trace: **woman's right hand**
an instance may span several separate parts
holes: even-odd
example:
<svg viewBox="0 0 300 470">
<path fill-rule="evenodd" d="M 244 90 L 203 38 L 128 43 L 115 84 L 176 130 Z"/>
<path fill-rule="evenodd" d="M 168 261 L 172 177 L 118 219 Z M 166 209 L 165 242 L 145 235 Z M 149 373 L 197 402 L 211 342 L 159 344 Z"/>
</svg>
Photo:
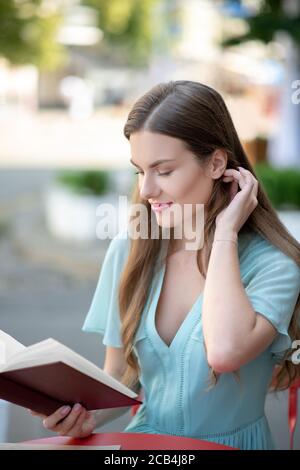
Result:
<svg viewBox="0 0 300 470">
<path fill-rule="evenodd" d="M 36 412 L 32 410 L 29 410 L 32 415 L 40 417 L 42 420 L 43 426 L 47 429 L 56 432 L 60 436 L 68 436 L 76 438 L 83 438 L 89 436 L 94 430 L 96 426 L 95 411 L 87 411 L 84 407 L 79 404 L 75 404 L 72 409 L 70 406 L 64 406 L 58 409 L 52 414 L 48 416 Z"/>
</svg>

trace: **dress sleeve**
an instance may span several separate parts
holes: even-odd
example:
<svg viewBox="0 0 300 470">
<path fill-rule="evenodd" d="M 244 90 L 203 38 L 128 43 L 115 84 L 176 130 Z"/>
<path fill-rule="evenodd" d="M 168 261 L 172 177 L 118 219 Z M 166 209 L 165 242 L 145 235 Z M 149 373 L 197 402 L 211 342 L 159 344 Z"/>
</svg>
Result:
<svg viewBox="0 0 300 470">
<path fill-rule="evenodd" d="M 264 247 L 255 258 L 253 265 L 251 279 L 245 289 L 248 297 L 255 311 L 265 317 L 276 329 L 278 334 L 269 349 L 273 356 L 278 363 L 284 354 L 292 345 L 291 339 L 288 333 L 289 326 L 300 291 L 300 269 L 296 263 L 292 259 L 276 248 L 271 245 Z"/>
<path fill-rule="evenodd" d="M 121 233 L 116 236 L 110 243 L 102 265 L 97 285 L 90 308 L 85 319 L 82 330 L 86 332 L 96 332 L 103 335 L 103 344 L 115 347 L 122 347 L 122 343 L 120 335 L 120 326 L 121 326 L 118 302 L 118 298 L 119 280 L 129 252 L 129 239 L 123 237 L 127 234 Z"/>
</svg>

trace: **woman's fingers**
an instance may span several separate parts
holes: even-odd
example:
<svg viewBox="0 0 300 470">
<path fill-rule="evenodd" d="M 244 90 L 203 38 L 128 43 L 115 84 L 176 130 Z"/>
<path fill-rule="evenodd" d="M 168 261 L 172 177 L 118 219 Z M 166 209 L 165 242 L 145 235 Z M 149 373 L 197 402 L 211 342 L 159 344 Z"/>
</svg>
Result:
<svg viewBox="0 0 300 470">
<path fill-rule="evenodd" d="M 73 437 L 84 437 L 92 433 L 95 427 L 96 423 L 94 416 L 78 403 L 71 408 L 71 406 L 64 406 L 55 411 L 52 415 L 47 416 L 29 409 L 28 410 L 32 415 L 41 417 L 43 420 L 43 425 L 45 428 L 58 433 L 59 435 L 63 436 L 67 435 Z"/>
<path fill-rule="evenodd" d="M 223 177 L 223 181 L 226 182 L 233 181 L 234 178 L 231 176 L 225 176 L 227 177 Z"/>
<path fill-rule="evenodd" d="M 232 184 L 230 188 L 230 196 L 231 200 L 234 198 L 238 191 L 239 187 L 239 186 L 238 182 L 233 180 Z"/>
<path fill-rule="evenodd" d="M 67 419 L 62 423 L 60 431 L 57 433 L 61 436 L 67 435 L 70 436 L 78 436 L 82 435 L 82 428 L 83 424 L 87 417 L 87 412 L 85 408 L 81 408 L 81 409 L 76 415 L 72 421 L 71 422 L 71 417 L 72 413 L 71 412 Z M 70 418 L 69 422 L 67 422 L 68 418 Z"/>
<path fill-rule="evenodd" d="M 224 182 L 228 182 L 237 181 L 242 190 L 243 189 L 247 186 L 249 186 L 249 188 L 245 188 L 249 190 L 255 189 L 254 190 L 255 195 L 257 195 L 258 183 L 250 171 L 247 170 L 242 167 L 238 167 L 239 171 L 232 169 L 226 169 L 223 175 L 223 180 Z"/>
<path fill-rule="evenodd" d="M 224 173 L 222 178 L 224 183 L 228 182 L 232 183 L 230 187 L 230 196 L 232 200 L 238 192 L 238 187 L 240 186 L 243 195 L 246 199 L 250 201 L 254 208 L 256 207 L 258 203 L 257 199 L 258 187 L 258 182 L 251 172 L 247 170 L 242 167 L 238 167 L 239 171 L 232 169 L 227 169 Z"/>
<path fill-rule="evenodd" d="M 72 429 L 72 435 L 78 436 L 85 437 L 91 434 L 94 430 L 96 426 L 96 422 L 93 413 L 90 412 L 86 410 L 83 420 L 77 421 L 76 424 L 75 428 Z"/>
<path fill-rule="evenodd" d="M 60 435 L 67 435 L 70 431 L 75 425 L 80 414 L 86 411 L 80 404 L 75 404 L 72 409 L 71 411 L 63 421 L 63 422 L 55 426 L 53 429 L 55 432 L 59 432 Z"/>
<path fill-rule="evenodd" d="M 55 428 L 59 421 L 66 417 L 71 410 L 71 406 L 63 406 L 47 417 L 43 420 L 43 424 L 45 428 L 53 430 Z"/>
<path fill-rule="evenodd" d="M 83 429 L 86 430 L 88 428 L 93 430 L 96 426 L 96 422 L 95 417 L 93 413 L 94 412 L 91 412 L 87 411 L 87 418 L 85 422 L 84 421 Z"/>
<path fill-rule="evenodd" d="M 247 177 L 249 181 L 253 182 L 252 196 L 256 198 L 257 197 L 258 189 L 258 182 L 251 172 L 241 167 L 239 167 L 240 171 Z"/>
<path fill-rule="evenodd" d="M 223 178 L 223 182 L 229 182 L 231 183 L 229 191 L 230 191 L 230 196 L 231 200 L 233 199 L 238 192 L 239 188 L 239 186 L 242 190 L 247 184 L 245 180 L 245 175 L 238 171 L 233 169 L 228 169 L 230 170 L 225 170 Z"/>
</svg>

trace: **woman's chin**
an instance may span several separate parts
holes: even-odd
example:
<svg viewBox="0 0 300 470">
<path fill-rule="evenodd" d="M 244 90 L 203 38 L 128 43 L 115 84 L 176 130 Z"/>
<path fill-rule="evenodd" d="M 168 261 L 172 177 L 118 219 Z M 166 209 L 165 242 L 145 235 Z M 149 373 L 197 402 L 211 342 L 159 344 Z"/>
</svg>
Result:
<svg viewBox="0 0 300 470">
<path fill-rule="evenodd" d="M 178 227 L 179 230 L 183 222 L 180 222 L 176 221 L 169 219 L 171 220 L 166 220 L 158 216 L 157 218 L 156 216 L 157 224 L 161 227 L 166 229 L 170 229 L 173 228 Z"/>
</svg>

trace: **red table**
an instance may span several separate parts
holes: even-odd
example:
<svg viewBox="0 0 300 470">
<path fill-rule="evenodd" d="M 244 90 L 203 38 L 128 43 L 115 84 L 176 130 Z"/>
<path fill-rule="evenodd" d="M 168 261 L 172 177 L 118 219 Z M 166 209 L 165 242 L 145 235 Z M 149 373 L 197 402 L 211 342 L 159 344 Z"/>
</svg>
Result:
<svg viewBox="0 0 300 470">
<path fill-rule="evenodd" d="M 23 443 L 42 444 L 69 445 L 99 446 L 100 445 L 121 445 L 121 450 L 157 450 L 171 450 L 175 449 L 180 450 L 238 450 L 238 449 L 202 440 L 191 438 L 175 436 L 151 434 L 113 432 L 111 433 L 96 433 L 86 438 L 80 439 L 61 436 L 56 436 L 48 438 L 37 439 L 23 442 Z"/>
</svg>

